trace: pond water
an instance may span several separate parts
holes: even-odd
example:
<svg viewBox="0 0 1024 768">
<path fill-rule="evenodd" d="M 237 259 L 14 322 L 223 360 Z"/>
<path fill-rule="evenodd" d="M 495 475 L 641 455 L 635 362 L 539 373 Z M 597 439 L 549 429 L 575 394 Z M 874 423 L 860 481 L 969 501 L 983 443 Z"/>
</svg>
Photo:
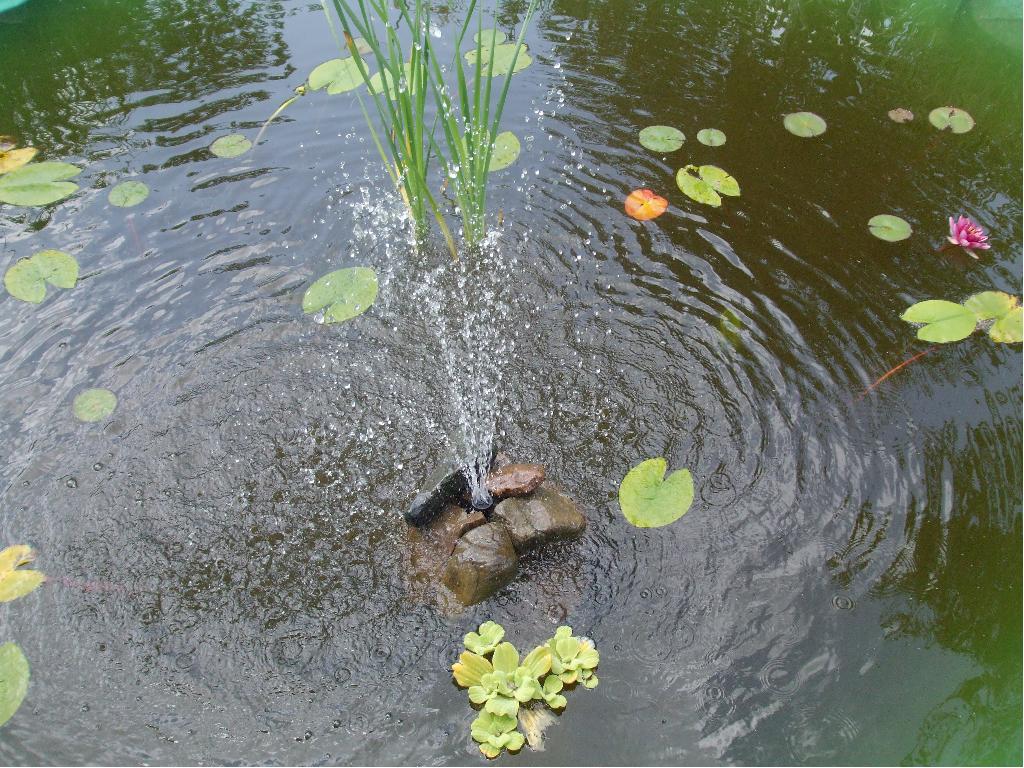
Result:
<svg viewBox="0 0 1024 768">
<path fill-rule="evenodd" d="M 0 297 L 1 540 L 34 545 L 50 581 L 30 597 L 0 607 L 0 640 L 17 640 L 32 664 L 31 686 L 23 707 L 0 732 L 2 764 L 482 763 L 467 730 L 473 713 L 449 676 L 463 634 L 485 619 L 499 620 L 523 649 L 567 622 L 601 649 L 601 687 L 574 693 L 541 751 L 501 757 L 506 764 L 1015 763 L 1021 762 L 1021 348 L 976 336 L 931 352 L 860 399 L 859 393 L 886 370 L 927 347 L 898 316 L 912 302 L 994 289 L 1019 294 L 1021 274 L 1021 12 L 998 2 L 550 0 L 526 36 L 535 62 L 515 77 L 504 121 L 524 143 L 518 163 L 495 176 L 491 205 L 504 219 L 497 256 L 453 267 L 442 251 L 417 258 L 404 243 L 399 212 L 352 95 L 311 94 L 288 108 L 253 151 L 229 161 L 207 152 L 212 139 L 238 130 L 250 137 L 316 64 L 337 54 L 316 1 L 32 0 L 0 16 L 0 132 L 84 168 L 76 196 L 47 208 L 0 207 L 2 268 L 45 247 L 70 251 L 82 265 L 80 283 L 35 305 Z M 543 462 L 588 511 L 586 536 L 537 554 L 497 596 L 457 617 L 417 603 L 403 590 L 404 509 L 420 478 L 445 456 L 459 411 L 454 393 L 475 393 L 494 407 L 498 444 L 519 459 Z M 686 517 L 662 529 L 633 529 L 618 510 L 617 485 L 631 466 L 652 455 L 693 471 L 697 498 Z M 300 309 L 303 290 L 324 272 L 362 263 L 381 273 L 381 297 L 372 311 L 344 325 L 318 325 Z M 715 210 L 689 201 L 674 187 L 674 171 L 689 162 L 721 164 L 741 182 L 742 194 Z M 955 250 L 936 252 L 949 216 L 964 212 L 990 231 L 993 247 L 976 261 Z M 116 391 L 118 410 L 98 425 L 75 421 L 70 402 L 88 386 Z M 647 186 L 670 199 L 669 211 L 654 222 L 634 222 L 621 211 L 627 193 Z M 653 122 L 679 126 L 688 139 L 670 156 L 640 148 L 636 132 Z M 978 126 L 963 136 L 936 132 L 925 116 L 946 103 L 969 110 Z M 870 236 L 865 222 L 879 212 L 908 219 L 915 235 L 895 245 Z M 830 128 L 815 140 L 786 133 L 781 115 L 804 108 L 824 116 Z M 106 188 L 128 178 L 146 181 L 152 194 L 135 209 L 110 207 Z M 500 2 L 496 26 L 511 30 L 527 3 Z M 459 2 L 437 8 L 442 34 L 449 35 L 465 10 Z M 725 131 L 727 144 L 709 149 L 694 139 L 707 126 Z M 894 106 L 912 109 L 917 119 L 899 126 L 885 116 Z"/>
</svg>

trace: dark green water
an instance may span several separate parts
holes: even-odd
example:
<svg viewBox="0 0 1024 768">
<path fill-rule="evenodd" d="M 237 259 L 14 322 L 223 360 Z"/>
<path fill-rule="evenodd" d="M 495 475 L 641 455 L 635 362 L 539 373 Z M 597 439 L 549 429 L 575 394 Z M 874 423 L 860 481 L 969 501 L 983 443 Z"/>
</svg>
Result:
<svg viewBox="0 0 1024 768">
<path fill-rule="evenodd" d="M 500 758 L 503 764 L 1021 763 L 1021 349 L 977 336 L 931 353 L 859 400 L 856 395 L 882 372 L 926 347 L 897 316 L 913 301 L 1021 289 L 1021 58 L 1019 8 L 972 2 L 546 2 L 528 37 L 535 63 L 516 76 L 504 122 L 524 140 L 520 161 L 496 177 L 492 206 L 505 214 L 500 259 L 469 270 L 467 295 L 423 296 L 421 276 L 449 280 L 413 258 L 396 233 L 396 208 L 351 96 L 312 95 L 293 105 L 256 150 L 236 160 L 213 159 L 205 147 L 235 129 L 254 137 L 261 123 L 334 48 L 317 2 L 33 0 L 0 16 L 0 132 L 84 168 L 75 197 L 42 210 L 0 206 L 0 268 L 46 247 L 71 251 L 83 267 L 79 285 L 33 306 L 0 297 L 1 544 L 32 543 L 51 582 L 29 597 L 0 607 L 0 640 L 17 640 L 33 665 L 24 706 L 0 732 L 0 763 L 482 763 L 467 733 L 472 713 L 447 672 L 465 632 L 487 617 L 503 622 L 519 647 L 532 646 L 563 620 L 594 639 L 602 653 L 600 688 L 575 693 L 541 751 Z M 415 603 L 402 587 L 404 533 L 397 514 L 439 454 L 437 428 L 454 420 L 440 341 L 421 304 L 433 300 L 454 328 L 466 305 L 491 312 L 506 355 L 470 364 L 495 380 L 500 444 L 521 458 L 543 462 L 585 505 L 591 523 L 583 540 L 532 557 L 510 587 L 458 618 Z M 684 519 L 659 531 L 632 529 L 616 507 L 618 480 L 642 458 L 660 455 L 695 474 L 697 501 Z M 318 326 L 301 313 L 301 294 L 316 276 L 348 264 L 372 264 L 382 275 L 381 299 L 371 312 L 346 326 Z M 720 164 L 738 178 L 744 194 L 715 210 L 691 203 L 674 188 L 673 172 L 687 162 Z M 993 246 L 978 262 L 952 251 L 936 253 L 948 216 L 965 212 L 989 230 Z M 90 385 L 115 389 L 121 404 L 106 424 L 81 425 L 69 413 L 73 396 Z M 639 147 L 635 134 L 649 123 L 675 124 L 688 135 L 683 149 L 664 159 Z M 670 199 L 668 214 L 642 225 L 621 213 L 626 194 L 647 186 Z M 925 115 L 945 103 L 968 109 L 978 126 L 962 137 L 935 132 Z M 916 234 L 896 245 L 869 236 L 866 219 L 884 211 L 906 217 Z M 822 114 L 830 130 L 811 141 L 784 132 L 781 115 L 801 108 Z M 112 209 L 105 188 L 131 176 L 153 189 L 139 208 Z M 722 128 L 729 142 L 712 150 L 694 141 L 700 127 Z M 717 329 L 727 309 L 742 323 L 734 346 Z M 514 25 L 526 3 L 500 3 L 498 26 Z M 438 7 L 445 35 L 462 14 L 455 4 Z M 900 105 L 918 118 L 897 126 L 885 114 Z"/>
</svg>

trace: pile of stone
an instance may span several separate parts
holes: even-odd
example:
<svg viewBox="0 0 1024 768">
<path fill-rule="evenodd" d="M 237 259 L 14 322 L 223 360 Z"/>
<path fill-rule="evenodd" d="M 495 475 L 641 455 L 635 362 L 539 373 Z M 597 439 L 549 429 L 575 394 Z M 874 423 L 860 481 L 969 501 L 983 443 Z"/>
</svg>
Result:
<svg viewBox="0 0 1024 768">
<path fill-rule="evenodd" d="M 480 602 L 496 592 L 515 576 L 522 555 L 550 541 L 579 536 L 585 528 L 586 520 L 576 503 L 556 484 L 546 478 L 542 465 L 514 463 L 499 453 L 487 478 L 487 488 L 497 503 L 492 508 L 482 511 L 470 507 L 464 486 L 454 499 L 457 488 L 453 481 L 446 478 L 419 496 L 406 516 L 409 521 L 410 587 L 422 597 L 430 597 L 432 592 L 445 603 L 452 598 L 464 607 Z"/>
</svg>

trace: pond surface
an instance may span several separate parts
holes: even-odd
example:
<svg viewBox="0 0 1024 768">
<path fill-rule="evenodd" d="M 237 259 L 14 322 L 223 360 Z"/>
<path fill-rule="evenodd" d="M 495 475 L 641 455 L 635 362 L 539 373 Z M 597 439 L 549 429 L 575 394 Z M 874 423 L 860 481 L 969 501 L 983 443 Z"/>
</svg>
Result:
<svg viewBox="0 0 1024 768">
<path fill-rule="evenodd" d="M 238 130 L 250 137 L 316 64 L 336 54 L 317 2 L 33 0 L 0 16 L 0 132 L 84 168 L 79 194 L 49 208 L 0 207 L 1 268 L 46 247 L 70 251 L 82 266 L 77 288 L 51 291 L 40 306 L 0 297 L 1 542 L 33 544 L 50 581 L 30 597 L 0 607 L 1 640 L 17 640 L 33 666 L 24 706 L 0 732 L 0 764 L 483 763 L 467 732 L 472 713 L 448 673 L 464 633 L 489 617 L 504 624 L 518 647 L 532 647 L 563 622 L 594 638 L 602 654 L 600 688 L 575 692 L 542 751 L 502 757 L 502 764 L 1017 763 L 1021 762 L 1021 349 L 976 336 L 931 352 L 860 399 L 858 393 L 885 371 L 927 347 L 898 316 L 912 302 L 992 290 L 1021 291 L 1021 61 L 1019 7 L 983 2 L 650 2 L 551 0 L 527 35 L 535 63 L 515 77 L 504 123 L 524 141 L 520 160 L 496 176 L 491 208 L 504 214 L 499 256 L 453 268 L 442 253 L 414 256 L 353 95 L 312 94 L 289 107 L 254 151 L 230 161 L 207 152 L 214 138 Z M 457 617 L 417 603 L 404 592 L 404 509 L 419 479 L 444 457 L 460 391 L 493 401 L 500 445 L 519 459 L 543 462 L 588 510 L 584 539 L 537 554 L 497 596 Z M 665 529 L 635 530 L 618 511 L 617 485 L 629 468 L 651 455 L 692 470 L 698 491 L 690 513 Z M 381 273 L 381 297 L 372 311 L 345 325 L 318 325 L 300 309 L 303 290 L 324 272 L 362 263 Z M 673 173 L 688 162 L 720 164 L 739 180 L 743 193 L 716 210 L 691 202 L 674 187 Z M 993 247 L 976 261 L 953 249 L 937 253 L 949 216 L 964 212 L 990 231 Z M 113 417 L 96 425 L 76 422 L 70 403 L 86 387 L 109 387 L 120 399 Z M 653 122 L 678 126 L 688 137 L 682 149 L 665 157 L 639 147 L 636 132 Z M 646 224 L 625 217 L 622 200 L 644 186 L 669 198 L 669 212 Z M 963 136 L 936 132 L 926 113 L 948 103 L 969 110 L 978 126 Z M 915 235 L 895 245 L 870 236 L 865 222 L 879 212 L 907 218 Z M 801 140 L 782 129 L 782 114 L 806 108 L 828 120 L 824 136 Z M 131 177 L 153 190 L 138 208 L 112 208 L 106 188 Z M 514 26 L 526 3 L 500 3 L 497 26 Z M 709 149 L 694 139 L 707 126 L 725 131 L 727 144 Z M 445 36 L 464 13 L 458 3 L 439 8 Z M 894 106 L 912 109 L 917 119 L 899 126 L 885 116 Z M 462 324 L 488 329 L 467 344 Z"/>
</svg>

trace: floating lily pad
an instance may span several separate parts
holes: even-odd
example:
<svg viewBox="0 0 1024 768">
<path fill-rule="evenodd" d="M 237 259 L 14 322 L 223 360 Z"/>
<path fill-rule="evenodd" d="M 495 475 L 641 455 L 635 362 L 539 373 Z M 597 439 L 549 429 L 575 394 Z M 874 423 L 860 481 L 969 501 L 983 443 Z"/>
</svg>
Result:
<svg viewBox="0 0 1024 768">
<path fill-rule="evenodd" d="M 43 572 L 19 567 L 31 563 L 35 557 L 34 551 L 28 545 L 14 545 L 6 548 L 0 554 L 0 602 L 8 602 L 27 595 L 41 585 L 45 578 Z"/>
<path fill-rule="evenodd" d="M 871 217 L 868 222 L 869 231 L 877 238 L 890 242 L 895 242 L 907 239 L 912 233 L 912 228 L 908 222 L 897 216 L 886 214 L 882 214 Z"/>
<path fill-rule="evenodd" d="M 784 127 L 791 133 L 800 137 L 815 137 L 821 135 L 826 131 L 827 125 L 824 119 L 814 113 L 803 111 L 785 115 L 784 120 Z"/>
<path fill-rule="evenodd" d="M 697 132 L 697 140 L 704 145 L 714 147 L 720 146 L 726 144 L 726 137 L 725 133 L 718 129 L 703 129 Z"/>
<path fill-rule="evenodd" d="M 326 89 L 327 93 L 333 95 L 353 90 L 363 84 L 358 61 L 350 56 L 346 58 L 336 58 L 323 62 L 313 69 L 307 80 L 309 88 L 314 91 Z"/>
<path fill-rule="evenodd" d="M 519 72 L 529 66 L 532 62 L 532 58 L 528 55 L 526 46 L 523 45 L 517 58 L 515 54 L 517 45 L 513 43 L 505 43 L 494 47 L 494 60 L 491 75 L 496 76 Z M 490 60 L 491 47 L 482 47 L 479 52 L 481 59 L 481 69 L 485 71 Z M 474 48 L 465 54 L 466 61 L 472 66 L 476 67 L 478 51 Z M 513 58 L 515 58 L 515 63 L 513 69 Z"/>
<path fill-rule="evenodd" d="M 73 413 L 76 418 L 84 422 L 95 422 L 103 420 L 109 417 L 115 409 L 117 404 L 117 397 L 112 391 L 102 388 L 90 388 L 79 394 L 73 401 Z"/>
<path fill-rule="evenodd" d="M 743 325 L 742 321 L 739 317 L 732 309 L 727 307 L 719 314 L 718 328 L 724 340 L 735 349 L 739 350 L 742 345 L 742 341 L 739 331 L 743 329 Z"/>
<path fill-rule="evenodd" d="M 518 139 L 510 130 L 497 134 L 489 163 L 488 169 L 491 173 L 509 167 L 518 157 L 522 148 Z"/>
<path fill-rule="evenodd" d="M 382 84 L 386 83 L 389 97 L 393 99 L 397 97 L 399 91 L 408 88 L 413 95 L 415 91 L 411 89 L 411 64 L 407 62 L 403 66 L 402 82 L 398 84 L 397 90 L 391 82 L 391 74 L 386 70 L 374 73 L 371 77 L 368 86 L 371 93 L 379 93 L 382 89 Z"/>
<path fill-rule="evenodd" d="M 364 56 L 372 52 L 372 48 L 366 40 L 362 37 L 355 37 L 353 43 L 359 56 Z M 350 56 L 347 45 L 344 49 L 346 54 Z"/>
<path fill-rule="evenodd" d="M 27 693 L 30 675 L 30 668 L 26 657 L 18 645 L 11 641 L 0 646 L 0 726 L 4 725 L 16 712 L 21 705 Z"/>
<path fill-rule="evenodd" d="M 482 47 L 488 47 L 505 43 L 508 38 L 506 34 L 502 31 L 497 29 L 484 29 L 474 35 L 473 42 L 478 44 L 482 44 Z"/>
<path fill-rule="evenodd" d="M 33 159 L 38 152 L 36 148 L 27 147 L 23 148 L 4 150 L 0 150 L 0 174 L 3 174 L 23 166 Z"/>
<path fill-rule="evenodd" d="M 209 147 L 211 152 L 215 155 L 222 158 L 235 158 L 245 153 L 251 148 L 252 142 L 242 134 L 236 133 L 220 137 L 213 142 Z"/>
<path fill-rule="evenodd" d="M 141 203 L 149 194 L 149 188 L 145 183 L 137 181 L 127 181 L 119 184 L 112 188 L 108 195 L 108 199 L 111 204 L 118 207 L 130 207 Z"/>
<path fill-rule="evenodd" d="M 307 313 L 317 313 L 323 311 L 323 322 L 328 324 L 346 321 L 363 313 L 375 302 L 378 291 L 377 273 L 371 268 L 365 267 L 351 267 L 337 270 L 321 277 L 308 288 L 303 298 L 303 311 Z"/>
<path fill-rule="evenodd" d="M 8 269 L 4 277 L 4 285 L 9 294 L 19 300 L 37 304 L 44 300 L 46 293 L 46 283 L 65 289 L 73 288 L 76 284 L 79 271 L 78 262 L 69 254 L 56 250 L 43 250 L 28 258 L 21 259 Z"/>
<path fill-rule="evenodd" d="M 698 168 L 698 175 L 716 191 L 722 195 L 733 196 L 740 196 L 740 189 L 738 183 L 735 178 L 719 167 L 712 165 L 703 165 Z"/>
<path fill-rule="evenodd" d="M 639 189 L 632 192 L 626 199 L 624 206 L 626 214 L 633 218 L 642 221 L 654 219 L 664 213 L 668 206 L 668 201 L 664 198 L 657 195 L 650 189 Z"/>
<path fill-rule="evenodd" d="M 949 130 L 957 135 L 968 132 L 974 128 L 975 124 L 973 117 L 964 110 L 950 106 L 933 109 L 929 114 L 929 120 L 933 126 L 941 130 Z"/>
<path fill-rule="evenodd" d="M 645 127 L 639 133 L 639 141 L 642 146 L 652 151 L 665 153 L 678 150 L 685 141 L 685 136 L 681 131 L 671 126 L 659 125 Z"/>
<path fill-rule="evenodd" d="M 41 162 L 21 166 L 0 176 L 0 202 L 21 206 L 42 206 L 62 200 L 77 191 L 78 185 L 67 180 L 80 174 L 80 169 L 70 164 L 59 162 Z"/>
<path fill-rule="evenodd" d="M 891 120 L 897 123 L 906 123 L 911 121 L 915 118 L 913 112 L 904 108 L 896 108 L 891 110 L 887 114 Z"/>
<path fill-rule="evenodd" d="M 690 169 L 696 170 L 694 166 L 688 166 L 676 172 L 676 184 L 682 192 L 690 198 L 697 202 L 717 207 L 721 206 L 721 196 L 712 187 L 709 183 L 691 174 Z"/>
<path fill-rule="evenodd" d="M 977 319 L 973 311 L 960 304 L 944 300 L 927 300 L 915 304 L 908 308 L 901 316 L 904 321 L 924 324 L 917 332 L 917 339 L 934 343 L 947 343 L 962 340 L 968 336 L 975 330 Z"/>
<path fill-rule="evenodd" d="M 989 330 L 989 336 L 994 341 L 1004 343 L 1021 343 L 1024 339 L 1024 309 L 1016 307 L 997 320 Z"/>
<path fill-rule="evenodd" d="M 620 484 L 619 493 L 620 508 L 628 521 L 639 528 L 659 527 L 672 523 L 686 513 L 692 504 L 694 493 L 693 479 L 688 469 L 680 469 L 665 477 L 668 462 L 663 458 L 647 459 L 630 470 Z"/>
<path fill-rule="evenodd" d="M 999 319 L 1017 307 L 1019 303 L 1015 297 L 1003 292 L 995 291 L 987 291 L 973 295 L 963 302 L 964 306 L 973 312 L 979 321 Z"/>
</svg>

